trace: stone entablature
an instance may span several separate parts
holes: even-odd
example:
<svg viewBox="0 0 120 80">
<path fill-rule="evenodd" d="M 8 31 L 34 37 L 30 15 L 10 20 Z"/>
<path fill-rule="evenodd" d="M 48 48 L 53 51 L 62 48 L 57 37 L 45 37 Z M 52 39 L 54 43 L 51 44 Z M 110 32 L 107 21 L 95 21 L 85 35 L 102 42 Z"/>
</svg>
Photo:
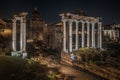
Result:
<svg viewBox="0 0 120 80">
<path fill-rule="evenodd" d="M 120 24 L 114 24 L 110 26 L 114 29 L 117 28 L 120 28 Z"/>
<path fill-rule="evenodd" d="M 61 14 L 59 15 L 63 18 L 61 19 L 66 19 L 75 21 L 84 22 L 95 22 L 95 23 L 99 22 L 101 18 L 99 17 L 92 17 L 84 16 L 80 16 L 75 14 L 69 13 L 64 13 L 66 14 Z"/>
</svg>

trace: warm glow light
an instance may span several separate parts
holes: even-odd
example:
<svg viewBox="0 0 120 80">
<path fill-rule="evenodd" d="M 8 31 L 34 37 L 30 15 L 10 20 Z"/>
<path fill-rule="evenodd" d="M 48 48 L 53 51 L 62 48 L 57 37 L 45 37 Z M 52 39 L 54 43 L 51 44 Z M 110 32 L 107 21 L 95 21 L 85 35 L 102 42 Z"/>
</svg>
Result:
<svg viewBox="0 0 120 80">
<path fill-rule="evenodd" d="M 82 34 L 80 30 L 78 33 L 81 34 Z"/>
</svg>

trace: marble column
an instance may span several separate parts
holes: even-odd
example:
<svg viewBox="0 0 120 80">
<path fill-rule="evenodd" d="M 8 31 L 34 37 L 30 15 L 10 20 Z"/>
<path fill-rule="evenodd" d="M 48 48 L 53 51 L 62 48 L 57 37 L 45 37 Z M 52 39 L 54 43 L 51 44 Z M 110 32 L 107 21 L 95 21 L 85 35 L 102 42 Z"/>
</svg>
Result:
<svg viewBox="0 0 120 80">
<path fill-rule="evenodd" d="M 20 12 L 20 16 L 21 20 L 20 19 L 21 23 L 21 50 L 25 52 L 26 52 L 26 17 L 27 13 L 26 12 L 22 12 L 21 14 Z"/>
<path fill-rule="evenodd" d="M 98 21 L 98 38 L 97 36 L 98 40 L 97 45 L 98 43 L 97 48 L 100 48 L 100 25 Z"/>
<path fill-rule="evenodd" d="M 23 30 L 23 36 L 24 34 L 23 43 L 24 43 L 23 46 L 24 44 L 23 51 L 26 51 L 26 20 L 24 18 L 23 25 L 24 23 Z"/>
<path fill-rule="evenodd" d="M 110 31 L 112 30 L 108 31 L 110 35 L 110 39 L 112 39 L 112 31 Z"/>
<path fill-rule="evenodd" d="M 113 29 L 114 40 L 116 40 L 116 34 L 115 36 L 116 31 L 114 30 Z"/>
<path fill-rule="evenodd" d="M 63 51 L 66 52 L 66 20 L 62 20 L 63 24 Z"/>
<path fill-rule="evenodd" d="M 119 38 L 119 31 L 117 31 L 117 38 Z"/>
<path fill-rule="evenodd" d="M 72 21 L 69 21 L 69 52 L 72 52 Z"/>
<path fill-rule="evenodd" d="M 95 48 L 95 23 L 92 23 L 92 48 Z"/>
<path fill-rule="evenodd" d="M 12 45 L 13 51 L 16 51 L 16 20 L 15 19 L 11 20 L 13 21 L 13 25 L 12 34 Z"/>
<path fill-rule="evenodd" d="M 87 47 L 90 47 L 90 24 L 91 23 L 87 22 Z"/>
<path fill-rule="evenodd" d="M 102 22 L 99 22 L 100 34 L 99 38 L 100 36 L 100 48 L 102 48 Z"/>
<path fill-rule="evenodd" d="M 23 35 L 24 33 L 23 28 L 24 26 L 23 21 L 23 17 L 20 17 L 20 49 L 22 52 L 23 48 L 23 43 L 24 45 L 23 40 L 24 36 Z"/>
<path fill-rule="evenodd" d="M 76 50 L 78 50 L 78 23 L 80 22 L 76 21 Z"/>
<path fill-rule="evenodd" d="M 82 22 L 82 47 L 83 49 L 85 45 L 84 44 L 85 36 L 84 33 L 85 35 L 84 30 L 84 22 Z"/>
</svg>

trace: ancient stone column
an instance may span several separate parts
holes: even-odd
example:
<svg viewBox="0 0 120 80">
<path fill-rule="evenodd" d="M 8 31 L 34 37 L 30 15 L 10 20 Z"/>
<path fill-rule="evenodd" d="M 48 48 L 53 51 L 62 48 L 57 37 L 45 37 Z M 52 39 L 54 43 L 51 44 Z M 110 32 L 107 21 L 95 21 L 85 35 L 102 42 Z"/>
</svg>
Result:
<svg viewBox="0 0 120 80">
<path fill-rule="evenodd" d="M 22 12 L 21 14 L 20 12 L 20 20 L 21 24 L 20 28 L 21 26 L 21 32 L 20 34 L 21 38 L 20 36 L 21 42 L 21 49 L 22 51 L 26 51 L 26 17 L 27 13 L 26 12 Z"/>
<path fill-rule="evenodd" d="M 78 21 L 76 21 L 76 50 L 78 50 Z"/>
<path fill-rule="evenodd" d="M 119 38 L 119 31 L 117 31 L 117 38 Z"/>
<path fill-rule="evenodd" d="M 63 22 L 63 51 L 66 52 L 66 20 L 62 20 Z"/>
<path fill-rule="evenodd" d="M 24 36 L 23 41 L 24 42 L 23 46 L 24 44 L 23 51 L 26 51 L 26 20 L 24 18 L 23 25 L 24 23 L 23 30 L 24 31 L 23 34 Z"/>
<path fill-rule="evenodd" d="M 92 23 L 92 47 L 95 48 L 95 23 Z"/>
<path fill-rule="evenodd" d="M 23 36 L 24 33 L 23 28 L 24 26 L 23 21 L 23 17 L 20 17 L 20 48 L 21 52 L 23 49 L 23 45 L 24 45 L 23 40 L 24 36 L 23 38 L 24 34 Z"/>
<path fill-rule="evenodd" d="M 87 47 L 90 47 L 90 24 L 91 23 L 87 22 Z"/>
<path fill-rule="evenodd" d="M 116 31 L 114 29 L 113 33 L 114 37 L 114 40 L 116 40 L 116 34 L 115 36 Z"/>
<path fill-rule="evenodd" d="M 102 48 L 102 22 L 99 22 L 100 36 L 99 35 L 100 38 L 100 48 Z"/>
<path fill-rule="evenodd" d="M 84 48 L 84 42 L 85 38 L 84 31 L 84 22 L 82 22 L 82 48 Z"/>
<path fill-rule="evenodd" d="M 13 21 L 13 25 L 12 34 L 12 45 L 13 51 L 16 51 L 16 20 L 15 19 L 11 20 Z"/>
<path fill-rule="evenodd" d="M 98 38 L 97 36 L 98 40 L 97 45 L 98 43 L 97 47 L 100 48 L 100 25 L 98 21 Z"/>
<path fill-rule="evenodd" d="M 72 52 L 72 21 L 73 20 L 69 21 L 69 51 Z"/>
</svg>

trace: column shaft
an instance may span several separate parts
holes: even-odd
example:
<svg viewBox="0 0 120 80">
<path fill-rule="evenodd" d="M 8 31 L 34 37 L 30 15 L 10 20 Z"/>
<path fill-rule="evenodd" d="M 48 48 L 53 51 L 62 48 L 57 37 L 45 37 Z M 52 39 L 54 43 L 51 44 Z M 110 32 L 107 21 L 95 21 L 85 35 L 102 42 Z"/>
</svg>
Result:
<svg viewBox="0 0 120 80">
<path fill-rule="evenodd" d="M 72 52 L 72 21 L 70 21 L 69 24 L 69 51 Z"/>
<path fill-rule="evenodd" d="M 98 38 L 97 36 L 98 40 L 98 42 L 97 45 L 98 43 L 97 47 L 100 48 L 100 24 L 98 22 Z"/>
<path fill-rule="evenodd" d="M 92 47 L 95 48 L 95 27 L 94 24 L 96 23 L 92 23 Z"/>
<path fill-rule="evenodd" d="M 24 33 L 23 31 L 24 35 L 23 33 L 24 36 L 24 39 L 23 40 L 24 44 L 22 45 L 24 45 L 23 50 L 26 51 L 26 21 L 24 21 L 23 24 L 24 24 L 23 29 Z"/>
<path fill-rule="evenodd" d="M 87 47 L 90 47 L 90 30 L 89 21 L 87 24 Z"/>
<path fill-rule="evenodd" d="M 102 48 L 102 23 L 100 21 L 99 25 L 100 29 L 100 37 L 99 35 L 100 39 L 100 48 Z"/>
<path fill-rule="evenodd" d="M 117 38 L 119 38 L 119 31 L 117 31 Z"/>
<path fill-rule="evenodd" d="M 116 34 L 115 36 L 116 31 L 114 29 L 113 33 L 114 37 L 114 40 L 116 40 Z"/>
<path fill-rule="evenodd" d="M 67 21 L 63 20 L 63 51 L 66 52 L 66 22 Z"/>
<path fill-rule="evenodd" d="M 16 20 L 13 20 L 13 24 L 12 37 L 12 45 L 13 51 L 16 51 Z"/>
<path fill-rule="evenodd" d="M 82 22 L 82 49 L 84 46 L 84 41 L 85 37 L 84 32 L 84 22 Z"/>
<path fill-rule="evenodd" d="M 23 22 L 23 18 L 21 16 L 20 23 L 20 50 L 23 50 L 23 46 L 24 42 L 23 44 L 23 37 L 24 39 L 23 34 L 24 34 L 23 31 L 23 26 L 24 26 Z"/>
<path fill-rule="evenodd" d="M 78 50 L 78 22 L 76 20 L 76 50 Z"/>
</svg>

